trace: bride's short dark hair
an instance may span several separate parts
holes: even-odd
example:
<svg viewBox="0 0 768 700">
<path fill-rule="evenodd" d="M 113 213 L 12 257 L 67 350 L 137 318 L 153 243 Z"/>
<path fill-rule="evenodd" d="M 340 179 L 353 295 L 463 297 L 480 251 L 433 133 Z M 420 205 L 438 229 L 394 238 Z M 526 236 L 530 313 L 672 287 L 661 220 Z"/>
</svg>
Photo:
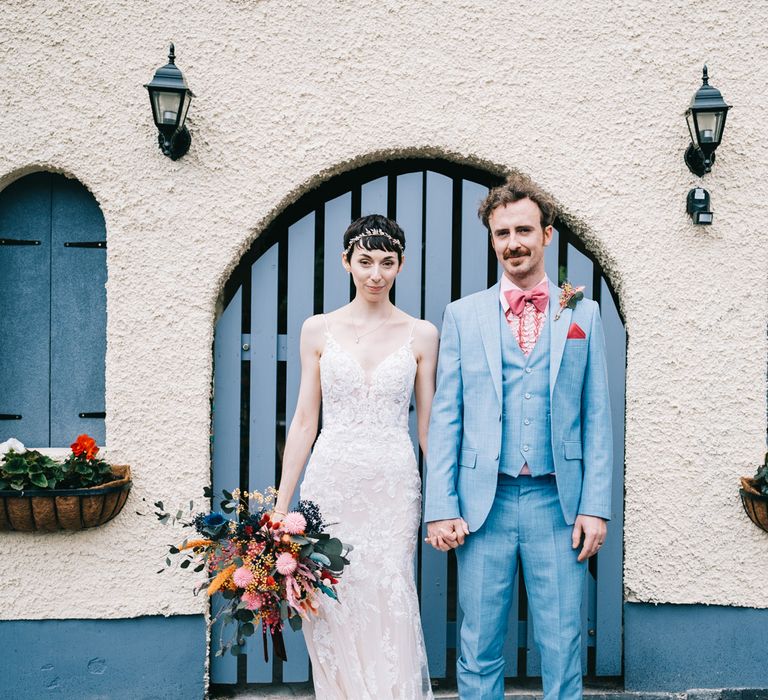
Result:
<svg viewBox="0 0 768 700">
<path fill-rule="evenodd" d="M 405 234 L 399 225 L 393 220 L 378 214 L 372 214 L 357 219 L 350 224 L 343 237 L 344 255 L 350 261 L 355 247 L 367 250 L 380 250 L 397 253 L 398 263 L 402 262 L 405 245 Z"/>
</svg>

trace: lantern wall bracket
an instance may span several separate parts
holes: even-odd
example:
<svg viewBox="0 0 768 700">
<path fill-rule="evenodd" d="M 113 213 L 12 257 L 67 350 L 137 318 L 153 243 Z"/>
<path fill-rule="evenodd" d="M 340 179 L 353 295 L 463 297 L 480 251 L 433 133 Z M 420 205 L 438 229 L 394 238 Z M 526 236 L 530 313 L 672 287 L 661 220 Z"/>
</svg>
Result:
<svg viewBox="0 0 768 700">
<path fill-rule="evenodd" d="M 158 145 L 163 154 L 175 161 L 185 155 L 188 151 L 191 144 L 191 136 L 189 131 L 185 125 L 180 130 L 176 131 L 169 140 L 163 133 L 158 132 Z"/>
<path fill-rule="evenodd" d="M 697 176 L 701 177 L 710 172 L 711 168 L 715 161 L 715 153 L 711 153 L 708 164 L 702 151 L 690 144 L 689 143 L 684 155 L 685 162 L 690 171 Z"/>
</svg>

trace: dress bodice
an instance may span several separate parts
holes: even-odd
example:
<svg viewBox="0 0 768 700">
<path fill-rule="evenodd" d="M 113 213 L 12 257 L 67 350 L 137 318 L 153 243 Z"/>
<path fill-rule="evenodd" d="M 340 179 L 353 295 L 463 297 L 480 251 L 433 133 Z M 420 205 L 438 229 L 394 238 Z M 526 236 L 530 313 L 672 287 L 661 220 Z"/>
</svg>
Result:
<svg viewBox="0 0 768 700">
<path fill-rule="evenodd" d="M 330 331 L 326 331 L 326 342 L 324 351 L 320 359 L 320 369 L 323 411 L 322 416 L 323 431 L 342 432 L 348 431 L 358 437 L 362 434 L 378 435 L 407 432 L 409 407 L 416 371 L 416 362 L 411 347 L 412 338 L 382 360 L 368 376 L 358 361 L 338 343 Z"/>
</svg>

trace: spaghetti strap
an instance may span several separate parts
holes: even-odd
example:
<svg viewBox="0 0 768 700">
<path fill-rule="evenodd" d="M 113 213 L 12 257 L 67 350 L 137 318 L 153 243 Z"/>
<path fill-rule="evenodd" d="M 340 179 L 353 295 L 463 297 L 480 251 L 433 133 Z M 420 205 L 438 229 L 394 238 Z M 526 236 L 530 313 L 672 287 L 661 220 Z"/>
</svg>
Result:
<svg viewBox="0 0 768 700">
<path fill-rule="evenodd" d="M 418 319 L 414 319 L 410 327 L 409 336 L 407 342 L 407 343 L 411 343 L 413 339 L 413 333 L 415 326 L 418 321 Z"/>
</svg>

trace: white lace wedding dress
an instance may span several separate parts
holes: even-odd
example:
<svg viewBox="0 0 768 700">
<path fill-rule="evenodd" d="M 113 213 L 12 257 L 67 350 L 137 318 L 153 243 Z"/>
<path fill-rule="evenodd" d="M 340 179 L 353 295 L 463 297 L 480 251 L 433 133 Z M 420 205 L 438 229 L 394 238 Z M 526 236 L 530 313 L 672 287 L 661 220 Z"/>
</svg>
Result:
<svg viewBox="0 0 768 700">
<path fill-rule="evenodd" d="M 319 364 L 323 399 L 322 432 L 316 441 L 301 488 L 301 498 L 317 501 L 330 533 L 355 547 L 338 587 L 339 603 L 323 597 L 318 615 L 303 624 L 304 634 L 312 663 L 315 692 L 318 700 L 417 700 L 432 697 L 414 578 L 414 556 L 421 513 L 421 484 L 408 427 L 408 412 L 417 364 L 411 349 L 411 338 L 366 376 L 358 361 L 341 347 L 326 327 L 326 345 Z"/>
</svg>

